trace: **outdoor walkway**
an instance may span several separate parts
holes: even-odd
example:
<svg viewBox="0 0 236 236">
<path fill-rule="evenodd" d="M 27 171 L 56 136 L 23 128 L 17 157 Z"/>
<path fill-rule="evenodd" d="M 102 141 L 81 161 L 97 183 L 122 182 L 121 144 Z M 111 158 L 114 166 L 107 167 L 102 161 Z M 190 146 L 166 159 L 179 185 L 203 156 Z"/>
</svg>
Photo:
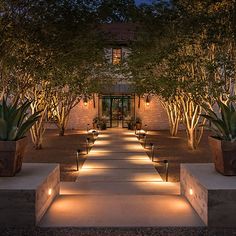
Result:
<svg viewBox="0 0 236 236">
<path fill-rule="evenodd" d="M 110 129 L 100 134 L 85 163 L 80 171 L 76 182 L 65 182 L 61 184 L 61 194 L 52 205 L 46 215 L 41 222 L 41 226 L 48 227 L 64 227 L 68 226 L 83 227 L 140 227 L 144 226 L 148 227 L 153 226 L 201 226 L 203 225 L 200 219 L 185 199 L 180 196 L 179 183 L 169 183 L 163 182 L 146 153 L 134 134 L 134 132 L 123 129 Z"/>
</svg>

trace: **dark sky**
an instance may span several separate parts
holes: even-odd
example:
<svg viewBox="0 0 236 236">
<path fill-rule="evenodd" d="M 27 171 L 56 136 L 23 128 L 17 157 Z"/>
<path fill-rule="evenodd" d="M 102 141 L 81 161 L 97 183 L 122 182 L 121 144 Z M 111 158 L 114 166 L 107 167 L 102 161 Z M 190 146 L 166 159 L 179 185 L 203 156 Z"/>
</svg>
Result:
<svg viewBox="0 0 236 236">
<path fill-rule="evenodd" d="M 137 4 L 144 3 L 151 3 L 153 1 L 151 0 L 135 0 Z"/>
</svg>

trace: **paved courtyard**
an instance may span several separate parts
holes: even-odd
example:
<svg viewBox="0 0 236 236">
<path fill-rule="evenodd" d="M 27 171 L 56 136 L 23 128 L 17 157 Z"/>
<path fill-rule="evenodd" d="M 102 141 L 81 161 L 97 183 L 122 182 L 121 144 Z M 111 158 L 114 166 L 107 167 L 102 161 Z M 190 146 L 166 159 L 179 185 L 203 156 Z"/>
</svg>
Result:
<svg viewBox="0 0 236 236">
<path fill-rule="evenodd" d="M 196 213 L 184 198 L 179 195 L 179 183 L 165 183 L 157 172 L 145 151 L 135 136 L 133 131 L 122 130 L 118 129 L 110 129 L 100 134 L 87 158 L 74 183 L 63 182 L 61 186 L 61 194 L 52 205 L 43 219 L 41 223 L 41 227 L 130 227 L 183 226 L 203 226 L 202 222 Z"/>
</svg>

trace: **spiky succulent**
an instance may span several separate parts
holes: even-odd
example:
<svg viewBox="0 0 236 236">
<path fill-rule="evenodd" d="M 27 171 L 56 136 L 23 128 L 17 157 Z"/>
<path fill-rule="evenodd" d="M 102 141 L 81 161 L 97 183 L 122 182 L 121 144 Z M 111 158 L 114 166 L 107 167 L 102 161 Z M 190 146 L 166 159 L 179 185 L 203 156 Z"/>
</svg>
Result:
<svg viewBox="0 0 236 236">
<path fill-rule="evenodd" d="M 210 124 L 208 125 L 209 129 L 213 131 L 214 135 L 214 137 L 223 140 L 234 142 L 236 141 L 236 110 L 232 102 L 227 105 L 220 101 L 217 102 L 217 103 L 220 109 L 220 113 L 218 116 L 215 112 L 208 108 L 204 108 L 207 112 L 207 114 L 203 114 L 202 116 L 206 118 L 206 119 L 210 121 Z"/>
<path fill-rule="evenodd" d="M 24 137 L 29 130 L 35 123 L 39 119 L 40 115 L 40 112 L 36 112 L 32 115 L 29 115 L 28 112 L 31 102 L 27 101 L 21 105 L 20 104 L 19 106 L 17 101 L 12 104 L 11 103 L 7 103 L 5 99 L 4 98 L 0 104 L 0 140 L 3 141 L 15 141 L 20 139 Z"/>
</svg>

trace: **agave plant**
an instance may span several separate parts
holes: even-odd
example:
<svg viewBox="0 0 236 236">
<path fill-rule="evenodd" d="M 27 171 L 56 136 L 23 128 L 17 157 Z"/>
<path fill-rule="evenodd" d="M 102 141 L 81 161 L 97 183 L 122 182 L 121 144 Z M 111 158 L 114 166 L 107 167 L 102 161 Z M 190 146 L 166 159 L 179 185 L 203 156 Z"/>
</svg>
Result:
<svg viewBox="0 0 236 236">
<path fill-rule="evenodd" d="M 29 115 L 28 112 L 31 102 L 27 101 L 21 105 L 20 104 L 19 106 L 17 101 L 12 104 L 7 104 L 6 100 L 4 99 L 3 99 L 1 104 L 0 105 L 0 140 L 3 141 L 15 141 L 23 138 L 29 130 L 29 129 L 36 123 L 40 116 L 40 112 L 36 112 L 32 115 Z"/>
<path fill-rule="evenodd" d="M 208 114 L 203 114 L 202 116 L 209 120 L 212 125 L 207 126 L 214 132 L 214 137 L 221 140 L 227 140 L 225 141 L 235 142 L 236 140 L 236 111 L 234 106 L 232 102 L 227 105 L 226 105 L 220 101 L 217 102 L 217 103 L 220 109 L 220 113 L 218 116 L 215 112 L 208 108 L 205 108 Z"/>
</svg>

